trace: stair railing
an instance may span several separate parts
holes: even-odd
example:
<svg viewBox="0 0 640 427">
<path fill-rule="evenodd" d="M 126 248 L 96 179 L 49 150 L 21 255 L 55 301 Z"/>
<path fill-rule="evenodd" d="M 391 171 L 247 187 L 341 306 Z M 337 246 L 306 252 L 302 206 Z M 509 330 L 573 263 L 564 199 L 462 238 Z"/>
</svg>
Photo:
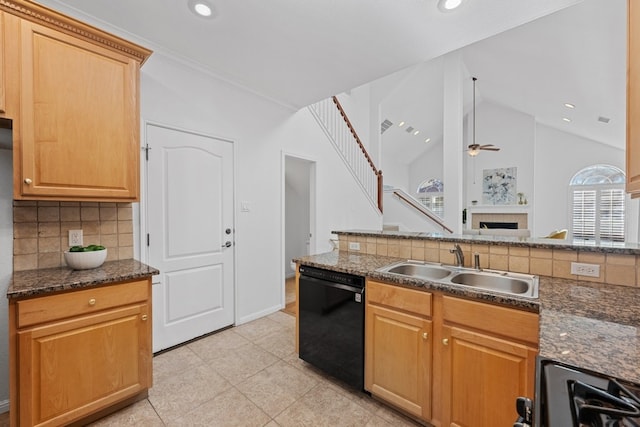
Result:
<svg viewBox="0 0 640 427">
<path fill-rule="evenodd" d="M 330 99 L 325 99 L 308 107 L 329 139 L 332 143 L 371 202 L 382 214 L 383 210 L 383 175 L 381 170 L 377 169 L 349 119 L 337 98 L 334 96 Z"/>
<path fill-rule="evenodd" d="M 453 234 L 453 230 L 447 226 L 445 224 L 440 217 L 435 214 L 421 203 L 413 197 L 404 191 L 398 188 L 391 190 L 394 196 L 395 196 L 407 205 L 411 207 L 419 212 L 430 220 L 434 222 L 445 231 Z"/>
</svg>

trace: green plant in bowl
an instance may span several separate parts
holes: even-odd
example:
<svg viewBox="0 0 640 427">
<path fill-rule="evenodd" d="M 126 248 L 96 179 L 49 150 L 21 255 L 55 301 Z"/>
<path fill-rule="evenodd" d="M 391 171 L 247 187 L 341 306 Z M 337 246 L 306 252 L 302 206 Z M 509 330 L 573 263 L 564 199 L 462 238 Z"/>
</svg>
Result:
<svg viewBox="0 0 640 427">
<path fill-rule="evenodd" d="M 78 246 L 78 245 L 70 247 L 69 252 L 87 252 L 103 250 L 105 249 L 105 247 L 101 245 L 92 245 L 94 244 L 86 246 Z"/>
<path fill-rule="evenodd" d="M 90 245 L 86 246 L 73 246 L 68 250 L 64 252 L 65 263 L 71 268 L 77 270 L 81 270 L 95 268 L 101 266 L 105 260 L 107 255 L 107 249 L 101 245 Z"/>
</svg>

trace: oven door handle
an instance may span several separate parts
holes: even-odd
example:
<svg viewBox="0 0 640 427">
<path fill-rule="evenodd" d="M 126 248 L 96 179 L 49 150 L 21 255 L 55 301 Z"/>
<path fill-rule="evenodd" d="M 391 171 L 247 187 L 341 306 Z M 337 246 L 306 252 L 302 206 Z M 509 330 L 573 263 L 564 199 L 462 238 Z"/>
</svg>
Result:
<svg viewBox="0 0 640 427">
<path fill-rule="evenodd" d="M 352 292 L 358 294 L 364 294 L 364 287 L 361 288 L 339 283 L 332 282 L 324 280 L 317 279 L 313 277 L 300 275 L 300 280 L 310 281 L 322 286 L 333 287 L 331 288 L 336 288 Z"/>
</svg>

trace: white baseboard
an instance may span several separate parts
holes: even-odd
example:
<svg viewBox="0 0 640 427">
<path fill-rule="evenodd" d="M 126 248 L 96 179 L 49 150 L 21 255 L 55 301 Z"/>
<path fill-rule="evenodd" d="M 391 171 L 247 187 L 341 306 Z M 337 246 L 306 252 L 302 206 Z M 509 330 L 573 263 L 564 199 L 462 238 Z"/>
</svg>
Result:
<svg viewBox="0 0 640 427">
<path fill-rule="evenodd" d="M 0 402 L 0 413 L 4 413 L 9 411 L 10 407 L 9 403 L 10 403 L 8 399 L 7 400 L 1 401 Z"/>
<path fill-rule="evenodd" d="M 283 306 L 277 305 L 255 313 L 253 313 L 247 316 L 240 317 L 235 325 L 240 325 L 266 316 L 270 314 L 274 313 L 284 308 Z"/>
</svg>

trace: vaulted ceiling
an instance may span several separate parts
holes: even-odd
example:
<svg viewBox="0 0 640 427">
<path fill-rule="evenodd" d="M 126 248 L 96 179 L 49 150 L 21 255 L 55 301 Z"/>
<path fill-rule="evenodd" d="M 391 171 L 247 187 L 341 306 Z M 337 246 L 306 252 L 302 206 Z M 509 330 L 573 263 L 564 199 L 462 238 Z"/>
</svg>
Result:
<svg viewBox="0 0 640 427">
<path fill-rule="evenodd" d="M 626 115 L 626 0 L 584 0 L 578 4 L 462 48 L 460 52 L 469 77 L 465 92 L 466 113 L 472 108 L 472 76 L 477 77 L 477 103 L 489 102 L 533 116 L 537 122 L 624 150 Z M 435 144 L 442 138 L 442 104 L 443 100 L 442 61 L 436 59 L 380 79 L 371 84 L 385 86 L 385 80 L 397 82 L 382 103 L 383 119 L 388 119 L 396 124 L 404 120 L 407 124 L 404 128 L 392 127 L 383 134 L 383 141 L 393 143 L 393 149 L 384 153 L 403 163 L 409 163 L 430 147 L 423 141 L 429 136 Z M 417 137 L 405 132 L 407 125 L 422 131 Z M 565 108 L 564 103 L 575 104 L 575 109 Z"/>
<path fill-rule="evenodd" d="M 214 75 L 289 107 L 296 109 L 413 65 L 429 60 L 579 2 L 579 0 L 465 0 L 460 8 L 448 13 L 440 13 L 435 0 L 209 0 L 214 9 L 214 19 L 205 19 L 197 16 L 188 9 L 186 0 L 38 0 L 43 4 L 94 23 L 125 36 L 132 35 L 153 50 L 166 52 L 204 68 Z"/>
</svg>

